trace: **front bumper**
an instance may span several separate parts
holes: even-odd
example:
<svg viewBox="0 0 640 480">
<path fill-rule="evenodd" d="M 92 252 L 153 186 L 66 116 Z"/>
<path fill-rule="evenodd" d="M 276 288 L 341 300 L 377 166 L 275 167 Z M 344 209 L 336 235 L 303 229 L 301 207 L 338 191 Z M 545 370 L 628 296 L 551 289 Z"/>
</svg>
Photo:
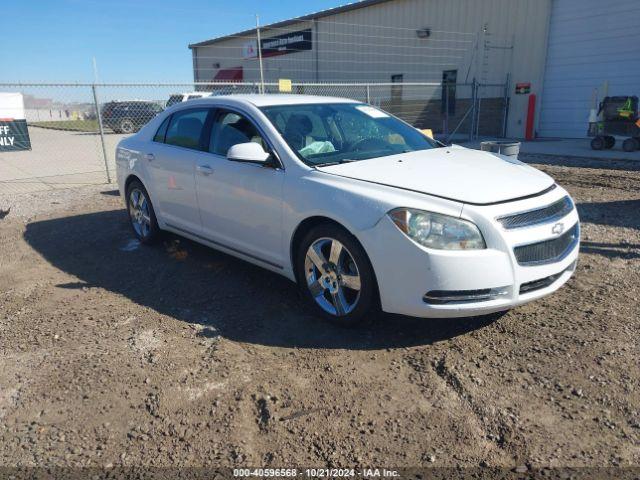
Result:
<svg viewBox="0 0 640 480">
<path fill-rule="evenodd" d="M 524 266 L 519 264 L 514 253 L 515 247 L 552 239 L 558 235 L 551 230 L 559 222 L 567 230 L 580 222 L 575 208 L 564 217 L 554 222 L 506 231 L 495 218 L 547 205 L 567 195 L 563 189 L 557 188 L 539 197 L 490 206 L 464 206 L 461 217 L 477 223 L 485 238 L 487 250 L 449 251 L 428 249 L 410 240 L 386 216 L 363 235 L 363 242 L 370 255 L 377 278 L 383 311 L 418 317 L 437 318 L 475 316 L 507 310 L 548 295 L 561 287 L 572 275 L 576 267 L 579 250 L 578 241 L 559 259 L 551 263 Z"/>
</svg>

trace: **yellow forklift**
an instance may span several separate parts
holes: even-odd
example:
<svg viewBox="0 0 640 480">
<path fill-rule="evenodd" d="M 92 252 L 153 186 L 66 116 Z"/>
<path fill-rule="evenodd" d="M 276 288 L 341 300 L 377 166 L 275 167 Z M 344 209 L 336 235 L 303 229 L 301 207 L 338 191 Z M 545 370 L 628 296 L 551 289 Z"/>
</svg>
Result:
<svg viewBox="0 0 640 480">
<path fill-rule="evenodd" d="M 607 96 L 600 102 L 597 114 L 599 120 L 589 124 L 589 136 L 594 137 L 591 142 L 591 148 L 595 150 L 612 149 L 615 145 L 617 140 L 623 140 L 622 147 L 625 152 L 632 152 L 640 149 L 640 119 L 638 115 L 638 96 Z"/>
</svg>

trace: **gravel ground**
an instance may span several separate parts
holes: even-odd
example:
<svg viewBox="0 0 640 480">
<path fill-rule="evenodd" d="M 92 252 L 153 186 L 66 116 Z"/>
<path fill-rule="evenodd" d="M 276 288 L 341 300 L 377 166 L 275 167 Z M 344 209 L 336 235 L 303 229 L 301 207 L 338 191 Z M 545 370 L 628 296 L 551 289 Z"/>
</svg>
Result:
<svg viewBox="0 0 640 480">
<path fill-rule="evenodd" d="M 282 277 L 171 235 L 158 247 L 143 248 L 132 238 L 120 200 L 112 187 L 97 187 L 0 198 L 0 209 L 12 208 L 0 224 L 0 466 L 336 466 L 487 466 L 511 468 L 640 466 L 640 370 L 638 366 L 640 317 L 640 167 L 632 162 L 607 163 L 536 156 L 527 158 L 556 178 L 576 199 L 583 223 L 582 253 L 575 277 L 555 295 L 495 318 L 424 320 L 384 315 L 365 329 L 346 331 L 318 322 L 305 311 L 293 285 Z"/>
</svg>

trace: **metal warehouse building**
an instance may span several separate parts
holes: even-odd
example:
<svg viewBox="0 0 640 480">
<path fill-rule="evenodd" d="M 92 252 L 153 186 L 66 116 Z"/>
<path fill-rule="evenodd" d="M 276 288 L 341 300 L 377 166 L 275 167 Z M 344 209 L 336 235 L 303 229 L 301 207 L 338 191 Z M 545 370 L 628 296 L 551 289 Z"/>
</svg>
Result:
<svg viewBox="0 0 640 480">
<path fill-rule="evenodd" d="M 504 102 L 504 118 L 494 120 L 505 123 L 503 133 L 511 137 L 524 137 L 531 93 L 535 95 L 535 131 L 542 137 L 585 137 L 589 115 L 596 99 L 605 95 L 640 95 L 640 44 L 635 37 L 637 19 L 640 15 L 640 0 L 441 0 L 366 0 L 359 2 L 260 27 L 264 80 L 270 83 L 284 77 L 295 82 L 328 83 L 392 83 L 383 96 L 382 107 L 391 109 L 400 101 L 407 112 L 408 105 L 415 105 L 414 124 L 428 123 L 429 109 L 418 109 L 417 105 L 425 95 L 438 96 L 445 91 L 462 104 L 474 94 L 469 84 L 474 81 L 484 85 L 485 110 Z M 260 78 L 256 28 L 191 45 L 195 82 L 228 81 L 258 82 Z M 411 85 L 419 82 L 457 83 L 457 89 L 427 92 Z M 457 119 L 465 109 L 461 108 L 452 114 Z M 335 95 L 348 95 L 336 89 Z"/>
</svg>

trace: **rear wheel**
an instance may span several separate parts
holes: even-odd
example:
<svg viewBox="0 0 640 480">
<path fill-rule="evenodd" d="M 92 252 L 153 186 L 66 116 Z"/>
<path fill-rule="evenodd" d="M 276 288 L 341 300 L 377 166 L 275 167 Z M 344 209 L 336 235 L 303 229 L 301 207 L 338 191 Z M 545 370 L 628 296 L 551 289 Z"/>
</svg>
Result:
<svg viewBox="0 0 640 480">
<path fill-rule="evenodd" d="M 122 133 L 126 134 L 130 134 L 135 132 L 135 126 L 132 120 L 127 118 L 123 119 L 119 122 L 118 130 Z"/>
<path fill-rule="evenodd" d="M 129 216 L 131 225 L 137 238 L 144 244 L 151 244 L 159 238 L 160 231 L 152 204 L 145 188 L 138 180 L 133 180 L 127 188 L 127 209 Z"/>
<path fill-rule="evenodd" d="M 364 321 L 369 313 L 373 313 L 378 303 L 377 287 L 372 267 L 364 250 L 356 239 L 342 228 L 329 224 L 314 227 L 302 241 L 296 255 L 296 270 L 299 283 L 305 297 L 319 315 L 333 323 L 342 326 L 354 326 Z"/>
</svg>

